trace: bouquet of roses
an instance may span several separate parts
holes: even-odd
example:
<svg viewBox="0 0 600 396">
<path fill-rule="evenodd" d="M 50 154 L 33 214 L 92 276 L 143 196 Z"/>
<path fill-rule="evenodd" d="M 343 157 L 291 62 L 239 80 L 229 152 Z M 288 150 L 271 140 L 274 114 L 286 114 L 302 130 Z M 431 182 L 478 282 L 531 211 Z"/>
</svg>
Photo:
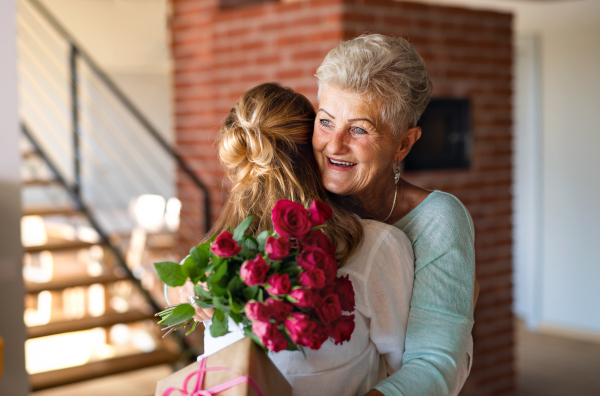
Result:
<svg viewBox="0 0 600 396">
<path fill-rule="evenodd" d="M 318 350 L 327 338 L 332 338 L 336 345 L 349 340 L 354 328 L 354 315 L 343 315 L 342 311 L 354 311 L 355 299 L 352 283 L 347 277 L 336 277 L 338 265 L 334 255 L 335 248 L 321 229 L 332 214 L 331 208 L 315 199 L 308 208 L 289 200 L 279 200 L 271 211 L 275 234 L 265 230 L 255 237 L 245 234 L 252 220 L 252 215 L 245 219 L 232 233 L 228 230 L 212 237 L 211 241 L 192 248 L 182 265 L 170 262 L 154 263 L 160 279 L 170 287 L 182 286 L 189 278 L 194 285 L 195 297 L 191 302 L 201 307 L 215 309 L 210 332 L 213 337 L 228 334 L 228 318 L 243 326 L 244 332 L 259 345 L 271 351 L 298 350 L 304 346 Z M 198 325 L 193 319 L 195 311 L 191 304 L 179 304 L 157 314 L 168 332 L 190 326 L 189 335 Z"/>
</svg>

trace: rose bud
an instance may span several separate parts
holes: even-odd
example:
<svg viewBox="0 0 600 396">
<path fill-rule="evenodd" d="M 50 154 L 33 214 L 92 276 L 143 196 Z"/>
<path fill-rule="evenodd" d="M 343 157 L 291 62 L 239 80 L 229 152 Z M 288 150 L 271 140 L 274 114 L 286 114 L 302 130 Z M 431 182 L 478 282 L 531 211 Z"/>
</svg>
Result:
<svg viewBox="0 0 600 396">
<path fill-rule="evenodd" d="M 271 317 L 271 309 L 265 304 L 255 301 L 251 301 L 245 304 L 245 311 L 246 317 L 252 321 L 268 321 Z"/>
<path fill-rule="evenodd" d="M 242 280 L 245 284 L 249 286 L 260 285 L 264 282 L 265 278 L 270 267 L 265 261 L 263 257 L 259 254 L 254 259 L 247 261 L 243 263 L 240 269 L 240 276 Z"/>
<path fill-rule="evenodd" d="M 275 238 L 270 236 L 267 239 L 265 247 L 265 251 L 268 255 L 271 260 L 280 260 L 285 258 L 289 254 L 290 250 L 295 244 L 283 237 Z"/>
<path fill-rule="evenodd" d="M 320 202 L 316 200 L 313 200 L 309 208 L 309 217 L 312 227 L 322 225 L 326 222 L 325 221 L 332 217 L 333 213 L 332 209 L 327 205 Z"/>
<path fill-rule="evenodd" d="M 336 294 L 331 294 L 320 300 L 317 306 L 316 313 L 319 319 L 322 323 L 333 322 L 337 320 L 341 315 L 341 307 L 340 303 L 339 298 Z"/>
<path fill-rule="evenodd" d="M 333 285 L 335 282 L 338 268 L 338 262 L 333 255 L 327 255 L 321 267 L 325 275 L 325 281 L 326 285 Z"/>
<path fill-rule="evenodd" d="M 298 266 L 306 270 L 314 269 L 319 268 L 323 268 L 327 259 L 328 254 L 324 250 L 314 246 L 306 246 L 303 250 L 298 257 L 297 262 Z"/>
<path fill-rule="evenodd" d="M 336 248 L 331 242 L 325 233 L 320 230 L 316 230 L 310 232 L 302 241 L 303 246 L 312 246 L 317 247 L 322 249 L 326 252 L 332 254 L 336 253 Z"/>
<path fill-rule="evenodd" d="M 270 298 L 266 300 L 268 307 L 270 317 L 274 319 L 279 323 L 283 322 L 289 316 L 293 309 L 292 305 L 286 302 Z"/>
<path fill-rule="evenodd" d="M 254 321 L 252 324 L 252 330 L 255 335 L 259 338 L 262 343 L 268 350 L 276 352 L 286 349 L 288 345 L 288 341 L 284 337 L 282 333 L 277 329 L 278 325 L 273 323 L 260 321 Z"/>
<path fill-rule="evenodd" d="M 329 337 L 330 331 L 330 327 L 315 322 L 316 325 L 314 331 L 304 336 L 303 341 L 303 345 L 315 350 L 320 349 L 322 345 Z"/>
<path fill-rule="evenodd" d="M 336 278 L 335 287 L 335 293 L 338 295 L 342 310 L 345 311 L 352 312 L 355 308 L 355 294 L 352 283 L 349 279 L 349 274 L 344 277 L 340 277 Z"/>
<path fill-rule="evenodd" d="M 211 245 L 211 249 L 217 256 L 225 258 L 232 257 L 239 253 L 242 249 L 232 237 L 231 233 L 227 231 L 223 231 L 222 233 L 218 235 Z"/>
<path fill-rule="evenodd" d="M 354 318 L 354 314 L 350 315 L 344 315 L 339 318 L 335 323 L 333 323 L 330 329 L 330 335 L 333 339 L 336 345 L 342 344 L 345 341 L 349 341 L 354 330 L 355 326 Z"/>
<path fill-rule="evenodd" d="M 292 304 L 305 308 L 312 309 L 315 305 L 318 300 L 319 296 L 311 290 L 303 289 L 292 290 L 288 295 L 298 301 Z"/>
<path fill-rule="evenodd" d="M 288 331 L 291 339 L 297 344 L 305 345 L 305 337 L 311 334 L 314 330 L 317 324 L 311 320 L 310 320 L 309 316 L 303 313 L 296 312 L 291 314 L 289 318 L 285 321 L 284 326 Z"/>
<path fill-rule="evenodd" d="M 313 288 L 314 289 L 322 289 L 325 285 L 325 275 L 323 271 L 319 269 L 314 269 L 310 270 L 307 270 L 298 275 L 297 281 L 300 286 Z"/>
<path fill-rule="evenodd" d="M 272 219 L 275 231 L 281 236 L 285 237 L 302 238 L 310 231 L 311 225 L 307 211 L 301 204 L 286 200 L 279 200 L 274 206 L 272 213 Z"/>
<path fill-rule="evenodd" d="M 291 284 L 290 279 L 288 274 L 275 273 L 269 277 L 265 283 L 270 285 L 264 289 L 270 294 L 280 296 L 278 295 L 283 295 L 288 294 L 291 288 Z"/>
</svg>

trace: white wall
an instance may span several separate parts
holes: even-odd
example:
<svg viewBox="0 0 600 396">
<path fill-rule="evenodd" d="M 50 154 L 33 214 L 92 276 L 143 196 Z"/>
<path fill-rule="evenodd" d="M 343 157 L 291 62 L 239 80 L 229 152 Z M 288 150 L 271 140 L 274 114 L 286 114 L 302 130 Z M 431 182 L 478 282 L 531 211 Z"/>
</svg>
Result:
<svg viewBox="0 0 600 396">
<path fill-rule="evenodd" d="M 533 1 L 517 0 L 420 0 L 424 2 L 499 10 L 513 12 L 515 19 L 515 84 L 515 194 L 515 307 L 518 314 L 524 316 L 530 327 L 553 327 L 600 333 L 600 258 L 596 247 L 600 240 L 600 112 L 600 0 Z M 536 141 L 540 151 L 536 156 Z M 529 74 L 536 69 L 538 74 Z M 534 85 L 539 79 L 539 88 Z"/>
<path fill-rule="evenodd" d="M 2 0 L 0 4 L 0 64 L 0 138 L 2 142 L 0 146 L 0 299 L 0 334 L 4 339 L 5 346 L 3 361 L 4 372 L 0 382 L 0 395 L 26 396 L 29 390 L 28 377 L 25 369 L 24 346 L 26 335 L 23 319 L 24 305 L 24 288 L 22 276 L 22 250 L 20 238 L 20 217 L 21 213 L 20 194 L 20 176 L 19 139 L 17 97 L 16 7 L 15 0 Z"/>
</svg>

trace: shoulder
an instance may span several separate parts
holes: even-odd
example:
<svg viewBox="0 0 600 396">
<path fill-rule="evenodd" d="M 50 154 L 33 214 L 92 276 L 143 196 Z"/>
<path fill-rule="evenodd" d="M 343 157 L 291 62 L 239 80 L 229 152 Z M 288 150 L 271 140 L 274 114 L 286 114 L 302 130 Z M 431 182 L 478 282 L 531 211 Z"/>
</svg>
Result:
<svg viewBox="0 0 600 396">
<path fill-rule="evenodd" d="M 413 267 L 414 257 L 410 241 L 404 232 L 396 227 L 380 222 L 373 220 L 361 220 L 361 222 L 364 232 L 364 236 L 362 242 L 341 270 L 348 273 L 352 273 L 365 281 L 368 277 L 374 264 L 381 263 L 381 257 L 385 257 L 389 260 L 395 261 L 400 263 L 409 262 Z"/>
</svg>

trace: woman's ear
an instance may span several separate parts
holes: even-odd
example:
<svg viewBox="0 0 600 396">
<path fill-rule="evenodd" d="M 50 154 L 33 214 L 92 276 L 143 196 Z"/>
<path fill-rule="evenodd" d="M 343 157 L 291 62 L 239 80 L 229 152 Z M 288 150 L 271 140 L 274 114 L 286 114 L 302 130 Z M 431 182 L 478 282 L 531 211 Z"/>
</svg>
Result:
<svg viewBox="0 0 600 396">
<path fill-rule="evenodd" d="M 395 161 L 399 162 L 403 160 L 410 151 L 415 143 L 420 138 L 421 134 L 421 127 L 415 126 L 405 131 L 400 138 L 399 146 L 394 156 Z"/>
</svg>

